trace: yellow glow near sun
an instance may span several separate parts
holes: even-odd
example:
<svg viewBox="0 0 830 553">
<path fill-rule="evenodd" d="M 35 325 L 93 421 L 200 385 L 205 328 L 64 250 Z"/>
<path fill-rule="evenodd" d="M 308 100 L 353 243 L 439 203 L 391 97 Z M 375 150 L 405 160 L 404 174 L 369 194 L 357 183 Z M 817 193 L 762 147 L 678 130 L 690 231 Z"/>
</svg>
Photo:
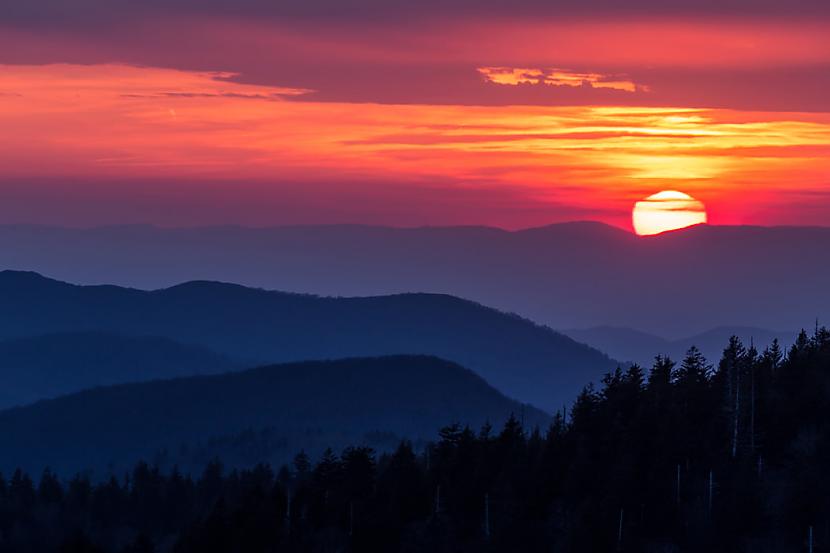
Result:
<svg viewBox="0 0 830 553">
<path fill-rule="evenodd" d="M 707 215 L 703 203 L 682 192 L 671 190 L 667 190 L 654 194 L 635 204 L 632 214 L 633 226 L 638 235 L 651 235 L 707 222 Z"/>
</svg>

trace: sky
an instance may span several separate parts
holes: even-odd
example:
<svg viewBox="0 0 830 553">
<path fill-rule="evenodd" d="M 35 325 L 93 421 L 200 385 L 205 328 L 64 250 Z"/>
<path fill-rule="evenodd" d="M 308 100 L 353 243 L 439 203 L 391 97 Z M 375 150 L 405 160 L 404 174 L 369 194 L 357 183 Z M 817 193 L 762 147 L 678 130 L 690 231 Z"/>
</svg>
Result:
<svg viewBox="0 0 830 553">
<path fill-rule="evenodd" d="M 343 222 L 408 226 L 474 224 L 519 228 L 589 218 L 630 229 L 634 203 L 662 190 L 681 190 L 704 203 L 710 224 L 824 225 L 830 216 L 830 3 L 819 1 L 722 0 L 697 2 L 516 0 L 333 1 L 197 0 L 31 0 L 0 5 L 0 223 L 36 223 L 78 226 L 135 223 L 181 226 L 224 224 L 268 225 Z"/>
</svg>

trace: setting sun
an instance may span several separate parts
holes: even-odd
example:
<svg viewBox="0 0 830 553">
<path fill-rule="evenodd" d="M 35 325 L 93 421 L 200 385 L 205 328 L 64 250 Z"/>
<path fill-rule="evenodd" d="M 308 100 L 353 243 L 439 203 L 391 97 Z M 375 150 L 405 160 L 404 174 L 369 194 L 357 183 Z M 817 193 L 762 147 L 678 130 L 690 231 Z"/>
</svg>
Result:
<svg viewBox="0 0 830 553">
<path fill-rule="evenodd" d="M 638 235 L 651 235 L 707 222 L 707 215 L 703 203 L 682 192 L 670 190 L 654 194 L 635 204 L 632 214 L 633 224 L 635 231 Z"/>
</svg>

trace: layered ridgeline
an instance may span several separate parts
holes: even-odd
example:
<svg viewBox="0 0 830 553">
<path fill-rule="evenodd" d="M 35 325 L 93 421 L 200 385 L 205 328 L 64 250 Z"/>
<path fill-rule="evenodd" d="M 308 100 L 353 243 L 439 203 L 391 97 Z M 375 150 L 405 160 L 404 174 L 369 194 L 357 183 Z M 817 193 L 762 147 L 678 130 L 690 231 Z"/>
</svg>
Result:
<svg viewBox="0 0 830 553">
<path fill-rule="evenodd" d="M 99 477 L 125 469 L 140 459 L 151 459 L 163 467 L 198 471 L 217 455 L 228 465 L 243 466 L 268 461 L 278 466 L 302 449 L 317 457 L 326 447 L 341 448 L 349 444 L 364 444 L 380 450 L 394 449 L 403 438 L 416 441 L 433 437 L 436 429 L 454 421 L 476 427 L 489 422 L 500 427 L 513 413 L 529 426 L 547 427 L 549 417 L 539 410 L 510 400 L 472 372 L 452 363 L 428 356 L 395 356 L 391 357 L 309 362 L 269 366 L 233 373 L 103 387 L 0 412 L 0 433 L 4 441 L 0 471 L 7 473 L 19 466 L 38 473 L 47 466 L 65 475 L 92 468 Z"/>
<path fill-rule="evenodd" d="M 407 354 L 433 355 L 455 362 L 474 371 L 507 396 L 554 411 L 560 409 L 588 381 L 595 380 L 617 364 L 602 353 L 528 320 L 447 295 L 415 294 L 359 298 L 330 298 L 274 292 L 215 282 L 193 282 L 152 292 L 109 286 L 78 286 L 48 279 L 35 273 L 0 272 L 0 304 L 5 312 L 0 320 L 0 340 L 69 332 L 104 332 L 132 336 L 157 336 L 182 343 L 201 346 L 228 357 L 260 364 L 320 359 Z"/>
<path fill-rule="evenodd" d="M 825 293 L 830 274 L 830 228 L 700 226 L 644 238 L 598 223 L 569 223 L 512 232 L 487 227 L 393 228 L 358 226 L 299 226 L 258 229 L 235 227 L 174 229 L 134 226 L 76 229 L 30 226 L 0 226 L 0 267 L 29 269 L 78 283 L 112 283 L 151 289 L 200 278 L 274 289 L 330 295 L 363 296 L 417 291 L 451 294 L 517 313 L 554 328 L 585 328 L 603 325 L 626 326 L 674 339 L 726 324 L 788 330 L 797 329 L 807 321 L 830 318 L 830 295 Z M 781 283 L 797 283 L 782 294 Z"/>
<path fill-rule="evenodd" d="M 165 338 L 140 336 L 136 337 L 96 332 L 75 332 L 13 339 L 0 342 L 0 409 L 95 387 L 128 382 L 223 372 L 249 366 L 202 347 L 181 344 Z"/>
<path fill-rule="evenodd" d="M 584 329 L 569 329 L 560 331 L 580 342 L 588 344 L 617 359 L 647 366 L 651 365 L 656 355 L 660 354 L 675 359 L 681 359 L 691 346 L 696 346 L 708 359 L 716 359 L 720 357 L 724 344 L 733 336 L 739 337 L 744 343 L 754 344 L 756 348 L 761 349 L 772 344 L 775 339 L 782 345 L 789 345 L 795 342 L 798 332 L 776 331 L 753 327 L 738 327 L 720 326 L 695 335 L 678 339 L 668 339 L 652 334 L 624 327 L 601 326 Z"/>
</svg>

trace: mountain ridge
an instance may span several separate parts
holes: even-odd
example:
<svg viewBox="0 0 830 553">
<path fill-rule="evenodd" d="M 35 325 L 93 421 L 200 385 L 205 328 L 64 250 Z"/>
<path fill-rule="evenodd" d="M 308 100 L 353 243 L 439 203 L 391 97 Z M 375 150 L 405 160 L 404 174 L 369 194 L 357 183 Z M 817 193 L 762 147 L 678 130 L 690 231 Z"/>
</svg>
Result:
<svg viewBox="0 0 830 553">
<path fill-rule="evenodd" d="M 257 289 L 234 284 L 200 281 L 152 291 L 106 286 L 82 286 L 57 282 L 29 273 L 0 273 L 0 298 L 9 317 L 0 321 L 0 339 L 12 339 L 35 335 L 74 332 L 103 332 L 134 336 L 157 336 L 206 348 L 231 358 L 278 363 L 320 359 L 407 354 L 435 355 L 470 368 L 507 395 L 552 411 L 557 410 L 585 384 L 617 366 L 617 362 L 593 349 L 551 329 L 514 314 L 507 313 L 467 300 L 444 294 L 414 293 L 364 297 L 327 297 Z"/>
<path fill-rule="evenodd" d="M 270 459 L 250 459 L 251 463 L 267 461 L 285 464 L 301 448 L 316 456 L 328 446 L 336 448 L 366 441 L 366 434 L 391 435 L 385 447 L 395 447 L 399 439 L 430 439 L 437 429 L 453 421 L 475 427 L 489 421 L 499 425 L 512 414 L 522 414 L 530 426 L 544 426 L 550 418 L 540 410 L 509 399 L 468 368 L 431 356 L 401 355 L 268 365 L 242 371 L 100 387 L 0 412 L 0 430 L 7 440 L 1 467 L 5 472 L 20 466 L 39 471 L 47 465 L 64 474 L 87 468 L 108 472 L 167 450 L 172 465 L 188 460 L 181 447 L 240 432 L 272 432 Z"/>
<path fill-rule="evenodd" d="M 86 331 L 28 336 L 0 341 L 0 377 L 4 385 L 0 388 L 0 409 L 100 386 L 149 380 L 155 378 L 224 372 L 246 367 L 245 361 L 218 354 L 205 347 L 181 343 L 164 337 L 148 336 L 129 336 L 103 332 Z"/>
<path fill-rule="evenodd" d="M 196 279 L 231 282 L 253 287 L 327 296 L 365 296 L 412 292 L 445 293 L 518 314 L 553 328 L 586 328 L 601 325 L 626 326 L 674 336 L 688 336 L 725 323 L 766 328 L 796 328 L 806 320 L 830 318 L 830 297 L 823 293 L 830 269 L 830 241 L 830 227 L 699 226 L 641 238 L 625 230 L 594 222 L 573 222 L 513 231 L 487 227 L 395 227 L 310 225 L 260 228 L 212 227 L 169 229 L 159 227 L 99 228 L 76 230 L 53 227 L 0 227 L 0 267 L 34 270 L 68 281 L 89 284 L 110 283 L 149 291 Z M 786 298 L 780 289 L 780 282 L 797 282 Z"/>
</svg>

